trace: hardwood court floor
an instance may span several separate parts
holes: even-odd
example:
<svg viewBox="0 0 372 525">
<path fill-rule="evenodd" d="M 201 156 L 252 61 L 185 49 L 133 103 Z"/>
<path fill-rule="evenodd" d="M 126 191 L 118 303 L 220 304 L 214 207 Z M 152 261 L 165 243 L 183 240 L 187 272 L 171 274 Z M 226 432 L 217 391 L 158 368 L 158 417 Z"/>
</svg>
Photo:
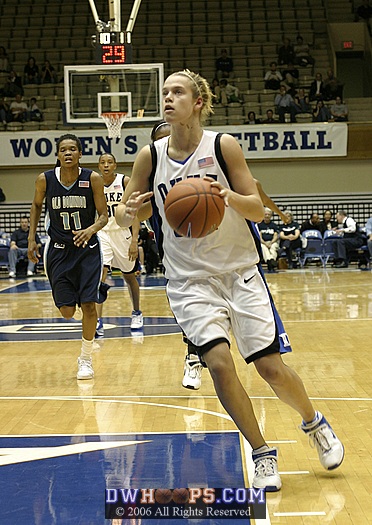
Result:
<svg viewBox="0 0 372 525">
<path fill-rule="evenodd" d="M 76 360 L 79 353 L 79 326 L 74 325 L 75 335 L 68 327 L 47 324 L 60 316 L 42 277 L 27 281 L 11 283 L 6 279 L 0 279 L 0 345 L 0 436 L 76 435 L 103 434 L 194 433 L 235 431 L 235 427 L 217 400 L 208 372 L 204 370 L 201 390 L 191 391 L 182 388 L 184 346 L 179 333 L 169 333 L 164 318 L 173 322 L 163 287 L 145 287 L 141 292 L 145 324 L 144 339 L 130 337 L 130 332 L 123 332 L 124 337 L 110 337 L 110 329 L 106 330 L 106 337 L 94 354 L 95 381 L 76 382 Z M 320 466 L 316 452 L 299 429 L 300 417 L 290 408 L 280 402 L 252 366 L 243 364 L 234 344 L 232 350 L 240 377 L 251 395 L 258 420 L 267 441 L 279 446 L 279 467 L 283 483 L 282 491 L 267 496 L 268 519 L 258 523 L 292 525 L 309 524 L 362 525 L 372 523 L 372 387 L 370 358 L 372 327 L 372 272 L 355 270 L 335 271 L 315 268 L 266 276 L 275 301 L 283 320 L 294 351 L 284 357 L 285 362 L 299 373 L 315 406 L 325 414 L 345 446 L 345 460 L 339 469 L 328 473 Z M 130 306 L 127 290 L 113 288 L 103 311 L 108 327 L 129 322 Z M 2 521 L 0 509 L 0 523 L 18 525 L 14 522 Z M 16 320 L 14 331 L 7 325 Z M 17 523 L 34 523 L 26 520 Z"/>
</svg>

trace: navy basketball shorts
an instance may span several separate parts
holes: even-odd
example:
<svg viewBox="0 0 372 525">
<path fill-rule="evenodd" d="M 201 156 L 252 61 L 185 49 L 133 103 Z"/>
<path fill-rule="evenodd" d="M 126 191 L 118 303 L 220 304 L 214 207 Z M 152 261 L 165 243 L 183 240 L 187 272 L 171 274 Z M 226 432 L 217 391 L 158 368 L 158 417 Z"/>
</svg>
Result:
<svg viewBox="0 0 372 525">
<path fill-rule="evenodd" d="M 90 302 L 99 302 L 99 290 L 103 267 L 102 258 L 99 240 L 95 237 L 92 237 L 85 248 L 72 245 L 60 244 L 50 240 L 47 247 L 45 257 L 45 264 L 47 275 L 51 285 L 53 298 L 57 308 L 64 306 L 72 306 L 79 305 Z"/>
<path fill-rule="evenodd" d="M 201 278 L 192 278 L 168 281 L 167 292 L 171 309 L 178 323 L 190 342 L 197 347 L 200 355 L 222 341 L 231 344 L 230 329 L 234 336 L 240 353 L 247 363 L 265 355 L 279 352 L 279 343 L 277 327 L 269 294 L 265 284 L 256 266 L 239 269 L 229 273 Z"/>
</svg>

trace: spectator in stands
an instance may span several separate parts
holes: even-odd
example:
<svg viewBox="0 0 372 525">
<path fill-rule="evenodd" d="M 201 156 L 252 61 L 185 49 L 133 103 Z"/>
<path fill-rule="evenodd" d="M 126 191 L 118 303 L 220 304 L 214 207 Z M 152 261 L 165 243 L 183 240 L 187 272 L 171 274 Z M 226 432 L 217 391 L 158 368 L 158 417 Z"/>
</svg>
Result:
<svg viewBox="0 0 372 525">
<path fill-rule="evenodd" d="M 372 32 L 370 20 L 372 17 L 372 7 L 369 2 L 369 0 L 363 0 L 363 2 L 356 10 L 356 21 L 362 20 L 363 21 L 367 24 L 367 27 L 370 35 L 372 36 Z"/>
<path fill-rule="evenodd" d="M 215 88 L 216 99 L 217 98 L 216 102 L 222 104 L 224 107 L 230 103 L 241 103 L 241 100 L 239 90 L 237 87 L 230 84 L 226 78 L 222 78 L 219 82 L 219 86 Z"/>
<path fill-rule="evenodd" d="M 222 49 L 220 57 L 216 59 L 216 76 L 219 80 L 223 78 L 233 78 L 234 74 L 233 69 L 233 60 L 228 54 L 226 49 Z"/>
<path fill-rule="evenodd" d="M 334 121 L 339 122 L 343 122 L 348 120 L 348 109 L 347 105 L 343 102 L 339 96 L 337 96 L 335 102 L 331 107 L 330 111 Z"/>
<path fill-rule="evenodd" d="M 282 85 L 280 88 L 280 93 L 275 96 L 274 102 L 278 116 L 279 116 L 279 121 L 282 123 L 286 122 L 286 115 L 290 114 L 290 122 L 295 122 L 296 111 L 293 98 L 290 94 L 286 92 L 286 88 Z"/>
<path fill-rule="evenodd" d="M 323 100 L 319 100 L 318 102 L 317 100 L 316 106 L 313 111 L 313 122 L 327 122 L 331 120 L 332 118 L 330 111 L 326 105 L 325 107 Z"/>
<path fill-rule="evenodd" d="M 4 86 L 3 91 L 4 96 L 7 97 L 13 98 L 18 94 L 22 95 L 23 97 L 23 92 L 22 79 L 17 74 L 14 70 L 11 70 L 9 74 L 8 78 Z"/>
<path fill-rule="evenodd" d="M 274 117 L 274 113 L 272 109 L 267 109 L 266 114 L 266 120 L 265 118 L 262 122 L 263 124 L 267 124 L 278 123 L 278 122 Z"/>
<path fill-rule="evenodd" d="M 336 78 L 332 69 L 327 69 L 327 76 L 324 80 L 324 94 L 325 100 L 335 100 L 338 95 L 342 100 L 343 92 L 343 83 Z"/>
<path fill-rule="evenodd" d="M 277 68 L 277 64 L 274 60 L 270 64 L 270 68 L 266 73 L 264 77 L 265 89 L 275 90 L 279 90 L 283 77 L 281 73 Z"/>
<path fill-rule="evenodd" d="M 309 95 L 310 101 L 320 100 L 324 100 L 325 96 L 325 86 L 322 78 L 322 74 L 318 72 L 310 86 Z"/>
<path fill-rule="evenodd" d="M 277 257 L 279 248 L 279 227 L 272 221 L 272 217 L 273 213 L 271 209 L 265 206 L 264 220 L 258 224 L 258 228 L 260 236 L 261 243 L 262 255 L 264 260 L 267 264 L 269 273 L 275 272 L 276 262 Z"/>
<path fill-rule="evenodd" d="M 10 61 L 5 48 L 4 46 L 0 46 L 0 73 L 10 73 L 11 69 L 12 69 Z"/>
<path fill-rule="evenodd" d="M 41 82 L 42 84 L 49 83 L 55 83 L 56 81 L 56 73 L 54 68 L 49 61 L 50 60 L 45 60 L 43 67 L 42 65 L 41 76 Z"/>
<path fill-rule="evenodd" d="M 294 98 L 294 101 L 296 109 L 296 113 L 307 113 L 312 114 L 312 108 L 310 102 L 309 97 L 305 92 L 304 88 L 300 88 Z"/>
<path fill-rule="evenodd" d="M 211 90 L 214 96 L 216 97 L 216 91 L 215 93 L 216 87 L 220 86 L 219 85 L 219 81 L 215 76 L 212 81 L 210 86 L 211 88 Z"/>
<path fill-rule="evenodd" d="M 367 243 L 369 251 L 370 257 L 371 260 L 372 258 L 372 217 L 370 217 L 367 221 L 365 228 L 366 233 L 367 237 Z"/>
<path fill-rule="evenodd" d="M 16 230 L 12 233 L 11 238 L 10 249 L 8 254 L 9 262 L 9 277 L 15 277 L 16 273 L 16 265 L 20 258 L 27 258 L 28 246 L 29 222 L 28 217 L 24 216 L 20 220 L 20 228 Z M 27 276 L 31 276 L 34 274 L 35 264 L 28 260 Z M 41 247 L 41 242 L 37 233 L 36 235 L 36 242 L 40 250 Z"/>
<path fill-rule="evenodd" d="M 1 96 L 0 101 L 0 121 L 4 124 L 6 124 L 12 120 L 12 117 L 10 112 L 10 108 L 7 102 Z"/>
<path fill-rule="evenodd" d="M 27 62 L 24 67 L 24 77 L 23 81 L 24 85 L 29 84 L 38 84 L 40 79 L 39 76 L 39 68 L 35 61 L 34 57 L 30 56 Z"/>
<path fill-rule="evenodd" d="M 17 94 L 14 101 L 11 102 L 10 106 L 10 110 L 12 117 L 12 121 L 17 122 L 24 122 L 27 120 L 28 110 L 27 104 L 22 100 L 22 96 L 19 94 Z"/>
<path fill-rule="evenodd" d="M 295 61 L 295 56 L 294 49 L 289 38 L 285 37 L 282 38 L 283 45 L 279 48 L 278 53 L 278 64 L 281 66 L 286 66 L 291 63 L 293 64 Z"/>
<path fill-rule="evenodd" d="M 338 225 L 334 230 L 336 234 L 340 235 L 340 237 L 334 239 L 332 243 L 335 257 L 335 262 L 334 266 L 337 268 L 344 268 L 348 267 L 349 257 L 350 253 L 363 245 L 363 238 L 356 222 L 352 217 L 348 216 L 345 210 L 338 210 L 336 217 Z"/>
<path fill-rule="evenodd" d="M 293 96 L 295 95 L 297 86 L 298 86 L 299 80 L 299 71 L 296 67 L 292 62 L 289 62 L 287 67 L 286 68 L 282 70 L 283 81 L 282 84 L 286 86 L 287 92 L 288 92 Z"/>
<path fill-rule="evenodd" d="M 38 108 L 36 97 L 35 99 L 34 97 L 30 99 L 30 104 L 28 110 L 28 120 L 37 122 L 41 122 L 43 119 L 43 115 L 39 107 Z"/>
<path fill-rule="evenodd" d="M 320 224 L 320 218 L 318 214 L 314 212 L 310 215 L 309 219 L 303 222 L 300 228 L 300 231 L 301 235 L 304 231 L 311 230 L 316 230 L 320 232 L 321 229 Z"/>
<path fill-rule="evenodd" d="M 253 111 L 249 111 L 248 113 L 247 120 L 243 123 L 246 124 L 251 125 L 260 124 L 261 122 L 261 120 L 257 118 L 255 112 Z"/>
<path fill-rule="evenodd" d="M 296 39 L 296 43 L 294 47 L 295 57 L 295 63 L 301 67 L 305 67 L 308 65 L 314 65 L 315 61 L 313 57 L 310 54 L 310 48 L 309 44 L 305 43 L 302 36 L 298 35 Z"/>
<path fill-rule="evenodd" d="M 297 266 L 297 262 L 296 257 L 293 252 L 302 246 L 300 234 L 300 227 L 298 223 L 293 220 L 293 216 L 290 211 L 286 211 L 285 214 L 288 219 L 288 223 L 281 226 L 279 235 L 280 241 L 280 255 L 284 255 L 287 259 L 288 263 L 288 268 L 292 269 Z"/>
<path fill-rule="evenodd" d="M 328 231 L 332 230 L 337 227 L 337 221 L 336 221 L 332 219 L 333 215 L 332 211 L 328 209 L 326 210 L 325 210 L 323 215 L 323 219 L 320 223 L 320 230 L 323 236 L 325 231 Z"/>
</svg>

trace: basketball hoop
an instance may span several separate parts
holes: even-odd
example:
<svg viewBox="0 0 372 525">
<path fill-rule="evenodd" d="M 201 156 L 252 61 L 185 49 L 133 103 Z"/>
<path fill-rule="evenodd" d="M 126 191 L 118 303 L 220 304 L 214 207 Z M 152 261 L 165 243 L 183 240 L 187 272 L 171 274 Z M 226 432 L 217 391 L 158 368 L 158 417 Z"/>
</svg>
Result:
<svg viewBox="0 0 372 525">
<path fill-rule="evenodd" d="M 108 134 L 109 138 L 121 138 L 121 129 L 127 117 L 127 112 L 105 112 L 101 114 L 101 116 L 105 122 L 108 130 Z"/>
</svg>

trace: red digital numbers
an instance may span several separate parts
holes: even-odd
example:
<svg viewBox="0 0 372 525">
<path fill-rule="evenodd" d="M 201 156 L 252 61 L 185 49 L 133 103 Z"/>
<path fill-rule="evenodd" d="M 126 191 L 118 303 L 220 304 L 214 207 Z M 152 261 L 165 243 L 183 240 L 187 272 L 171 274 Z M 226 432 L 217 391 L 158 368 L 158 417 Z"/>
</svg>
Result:
<svg viewBox="0 0 372 525">
<path fill-rule="evenodd" d="M 102 59 L 102 64 L 122 64 L 126 62 L 126 58 L 125 47 L 124 45 L 101 45 Z"/>
<path fill-rule="evenodd" d="M 343 41 L 343 49 L 353 49 L 353 41 Z"/>
</svg>

